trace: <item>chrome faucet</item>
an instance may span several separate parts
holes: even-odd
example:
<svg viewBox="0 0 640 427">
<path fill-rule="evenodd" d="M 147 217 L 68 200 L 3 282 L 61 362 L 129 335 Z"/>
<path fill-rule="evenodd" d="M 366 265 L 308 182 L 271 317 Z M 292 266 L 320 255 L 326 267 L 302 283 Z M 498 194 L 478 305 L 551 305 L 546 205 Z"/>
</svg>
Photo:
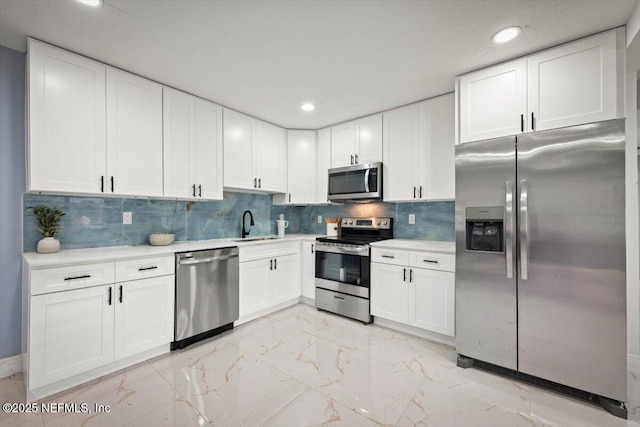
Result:
<svg viewBox="0 0 640 427">
<path fill-rule="evenodd" d="M 251 211 L 247 210 L 243 213 L 242 218 L 242 238 L 244 238 L 250 234 L 250 230 L 246 230 L 245 225 L 245 218 L 247 213 L 249 214 L 250 218 L 250 226 L 254 226 L 254 219 L 252 214 Z"/>
</svg>

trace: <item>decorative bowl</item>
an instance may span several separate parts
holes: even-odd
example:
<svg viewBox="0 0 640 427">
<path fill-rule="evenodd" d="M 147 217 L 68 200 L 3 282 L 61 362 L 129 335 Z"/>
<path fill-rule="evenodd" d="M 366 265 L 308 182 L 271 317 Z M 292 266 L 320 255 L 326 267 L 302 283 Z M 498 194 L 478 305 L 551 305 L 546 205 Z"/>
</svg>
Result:
<svg viewBox="0 0 640 427">
<path fill-rule="evenodd" d="M 151 234 L 148 236 L 150 244 L 156 246 L 162 246 L 169 245 L 173 243 L 175 238 L 175 234 L 165 233 L 157 233 L 155 234 Z"/>
</svg>

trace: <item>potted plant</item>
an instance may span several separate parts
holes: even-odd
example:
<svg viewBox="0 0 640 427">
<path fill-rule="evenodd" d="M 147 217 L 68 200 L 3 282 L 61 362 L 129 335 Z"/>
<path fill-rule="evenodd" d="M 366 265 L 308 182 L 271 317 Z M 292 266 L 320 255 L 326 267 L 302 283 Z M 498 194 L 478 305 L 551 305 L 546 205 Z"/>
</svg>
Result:
<svg viewBox="0 0 640 427">
<path fill-rule="evenodd" d="M 55 237 L 61 222 L 62 218 L 66 213 L 59 207 L 51 208 L 41 205 L 31 208 L 34 215 L 36 216 L 38 223 L 37 230 L 43 235 L 43 239 L 40 240 L 37 245 L 37 253 L 54 253 L 60 251 L 60 242 Z"/>
</svg>

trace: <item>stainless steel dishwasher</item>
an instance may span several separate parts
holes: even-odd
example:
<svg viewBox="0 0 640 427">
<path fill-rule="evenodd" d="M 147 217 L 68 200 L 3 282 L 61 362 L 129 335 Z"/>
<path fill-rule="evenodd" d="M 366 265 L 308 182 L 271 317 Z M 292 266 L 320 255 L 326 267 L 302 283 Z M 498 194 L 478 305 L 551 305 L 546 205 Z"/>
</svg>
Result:
<svg viewBox="0 0 640 427">
<path fill-rule="evenodd" d="M 176 253 L 175 327 L 174 340 L 171 345 L 172 350 L 178 349 L 233 328 L 233 322 L 239 318 L 239 278 L 238 247 L 227 247 L 213 250 L 207 250 Z"/>
</svg>

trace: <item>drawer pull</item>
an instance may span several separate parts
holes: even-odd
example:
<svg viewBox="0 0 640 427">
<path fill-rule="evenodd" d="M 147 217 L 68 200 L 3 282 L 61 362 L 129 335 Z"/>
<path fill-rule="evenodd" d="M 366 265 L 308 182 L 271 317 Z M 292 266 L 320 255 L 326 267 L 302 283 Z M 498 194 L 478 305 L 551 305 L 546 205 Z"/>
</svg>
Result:
<svg viewBox="0 0 640 427">
<path fill-rule="evenodd" d="M 337 300 L 345 301 L 345 298 L 337 296 L 334 295 L 334 299 L 339 299 Z"/>
<path fill-rule="evenodd" d="M 149 270 L 158 269 L 158 267 L 156 266 L 153 266 L 149 267 L 139 268 L 138 271 L 145 271 Z"/>
<path fill-rule="evenodd" d="M 381 255 L 382 259 L 383 258 L 395 259 L 395 256 L 389 255 Z"/>
<path fill-rule="evenodd" d="M 68 277 L 64 278 L 64 281 L 74 280 L 81 279 L 89 278 L 92 276 L 90 275 L 84 275 L 80 276 Z"/>
<path fill-rule="evenodd" d="M 438 264 L 440 262 L 437 260 L 423 259 L 423 262 L 428 263 Z"/>
</svg>

